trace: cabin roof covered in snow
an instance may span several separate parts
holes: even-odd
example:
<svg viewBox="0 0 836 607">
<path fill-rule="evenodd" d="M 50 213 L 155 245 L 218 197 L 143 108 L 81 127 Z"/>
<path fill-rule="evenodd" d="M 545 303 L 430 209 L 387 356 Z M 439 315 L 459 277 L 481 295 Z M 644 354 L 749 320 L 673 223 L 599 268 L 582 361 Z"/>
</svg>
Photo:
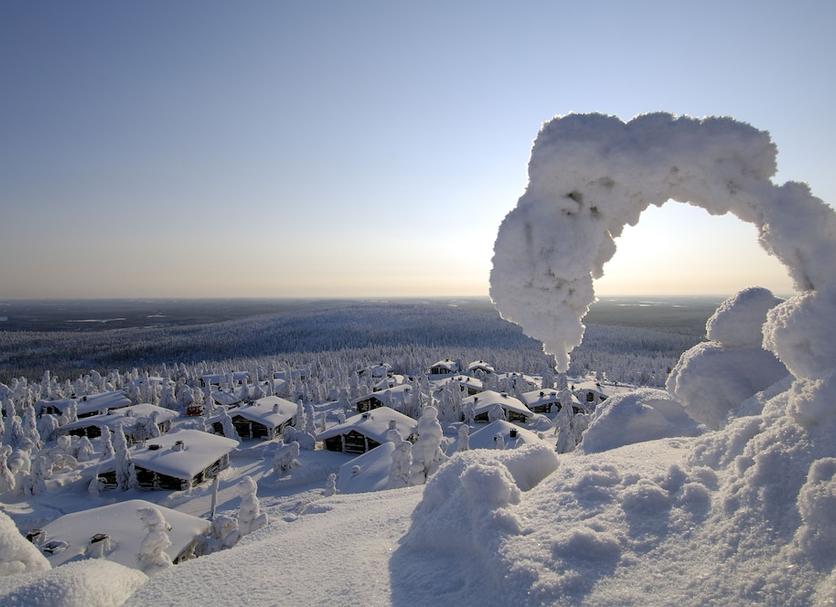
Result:
<svg viewBox="0 0 836 607">
<path fill-rule="evenodd" d="M 469 436 L 469 447 L 472 449 L 491 449 L 495 448 L 495 444 L 494 437 L 498 434 L 502 435 L 506 449 L 515 448 L 531 444 L 543 444 L 544 442 L 538 435 L 531 431 L 513 424 L 504 420 L 496 420 L 481 428 Z M 517 437 L 511 438 L 511 432 L 515 431 Z"/>
<path fill-rule="evenodd" d="M 390 442 L 385 442 L 380 445 L 355 458 L 341 465 L 338 471 L 336 485 L 339 493 L 359 493 L 383 490 L 388 487 L 394 444 Z M 355 475 L 353 471 L 355 466 L 359 467 L 359 472 Z"/>
<path fill-rule="evenodd" d="M 431 365 L 431 368 L 439 367 L 448 369 L 452 371 L 458 369 L 458 365 L 456 361 L 448 359 L 438 361 Z"/>
<path fill-rule="evenodd" d="M 238 441 L 193 429 L 181 429 L 147 441 L 145 445 L 130 449 L 131 458 L 135 465 L 165 475 L 186 480 L 190 479 L 238 446 Z M 101 466 L 101 472 L 112 470 L 113 458 Z M 180 451 L 173 450 L 173 446 L 178 441 L 183 441 L 185 448 Z M 159 449 L 150 449 L 149 445 L 160 445 Z"/>
<path fill-rule="evenodd" d="M 465 404 L 474 404 L 474 414 L 478 415 L 490 410 L 493 406 L 498 405 L 521 414 L 527 417 L 533 416 L 533 412 L 517 398 L 511 396 L 507 393 L 501 393 L 491 390 L 487 390 L 466 398 L 461 401 Z"/>
<path fill-rule="evenodd" d="M 467 368 L 469 372 L 470 371 L 483 370 L 493 373 L 495 371 L 494 367 L 485 361 L 481 360 L 470 362 Z"/>
<path fill-rule="evenodd" d="M 379 443 L 383 443 L 386 439 L 386 434 L 389 428 L 389 421 L 394 420 L 398 431 L 400 432 L 404 439 L 413 434 L 417 422 L 408 416 L 385 406 L 367 412 L 355 415 L 347 419 L 344 423 L 336 425 L 317 435 L 317 440 L 323 440 L 348 433 L 354 430 L 374 440 Z"/>
<path fill-rule="evenodd" d="M 237 394 L 229 392 L 212 390 L 211 395 L 215 402 L 216 403 L 222 406 L 228 407 L 241 402 L 240 398 Z"/>
<path fill-rule="evenodd" d="M 401 394 L 406 396 L 412 391 L 412 384 L 405 383 L 407 384 L 401 384 L 391 387 L 381 389 L 354 399 L 355 403 L 364 401 L 370 398 L 377 398 L 379 401 L 385 395 Z"/>
<path fill-rule="evenodd" d="M 152 507 L 159 509 L 171 529 L 168 534 L 172 544 L 165 551 L 172 559 L 178 556 L 194 539 L 207 531 L 210 526 L 209 521 L 181 512 L 142 500 L 128 500 L 61 516 L 44 527 L 47 540 L 61 540 L 69 544 L 68 548 L 51 556 L 46 555 L 53 568 L 75 558 L 82 558 L 92 536 L 99 533 L 107 534 L 111 539 L 112 551 L 105 557 L 126 566 L 141 569 L 138 559 L 141 544 L 147 532 L 137 510 Z"/>
<path fill-rule="evenodd" d="M 106 409 L 114 409 L 129 406 L 133 403 L 122 391 L 119 390 L 87 395 L 75 399 L 77 406 L 77 414 L 82 415 Z M 70 400 L 64 400 L 60 401 L 44 401 L 45 406 L 52 406 L 63 412 L 63 411 L 69 404 Z"/>
<path fill-rule="evenodd" d="M 276 396 L 268 396 L 257 400 L 251 404 L 241 406 L 229 414 L 233 417 L 239 416 L 252 421 L 256 422 L 265 426 L 275 428 L 280 426 L 295 416 L 297 412 L 297 405 L 290 401 Z"/>
<path fill-rule="evenodd" d="M 520 400 L 528 407 L 543 405 L 557 402 L 558 392 L 556 389 L 547 389 L 540 390 L 536 389 L 521 394 Z M 573 396 L 574 400 L 578 401 L 577 398 Z"/>
<path fill-rule="evenodd" d="M 161 423 L 178 417 L 178 412 L 146 403 L 144 403 L 112 410 L 105 414 L 100 414 L 86 417 L 60 427 L 61 432 L 68 432 L 75 429 L 91 426 L 101 427 L 106 426 L 114 428 L 118 425 L 129 427 L 135 425 L 138 419 L 151 416 L 156 414 L 156 422 Z"/>
</svg>

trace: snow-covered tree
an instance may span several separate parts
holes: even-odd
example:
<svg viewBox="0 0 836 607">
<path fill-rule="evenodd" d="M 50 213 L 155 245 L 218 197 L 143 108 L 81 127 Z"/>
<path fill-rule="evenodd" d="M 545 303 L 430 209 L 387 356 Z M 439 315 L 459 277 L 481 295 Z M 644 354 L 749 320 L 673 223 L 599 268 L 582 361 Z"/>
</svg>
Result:
<svg viewBox="0 0 836 607">
<path fill-rule="evenodd" d="M 334 495 L 337 493 L 336 482 L 337 475 L 334 473 L 330 473 L 326 480 L 326 486 L 323 494 L 326 498 Z"/>
<path fill-rule="evenodd" d="M 403 436 L 397 428 L 397 424 L 395 420 L 390 420 L 389 422 L 385 440 L 387 442 L 391 442 L 397 445 L 403 440 Z"/>
<path fill-rule="evenodd" d="M 88 461 L 93 458 L 94 453 L 94 449 L 92 444 L 88 437 L 84 436 L 79 439 L 75 454 L 76 459 L 80 462 Z"/>
<path fill-rule="evenodd" d="M 115 461 L 115 467 L 117 486 L 119 489 L 124 491 L 136 486 L 136 476 L 134 467 L 127 443 L 123 428 L 119 424 L 113 434 L 113 442 Z"/>
<path fill-rule="evenodd" d="M 503 434 L 500 431 L 493 436 L 493 444 L 495 449 L 501 449 L 499 450 L 505 449 L 505 442 Z"/>
<path fill-rule="evenodd" d="M 0 449 L 0 494 L 14 490 L 16 486 L 16 481 L 15 476 L 8 467 L 6 450 Z"/>
<path fill-rule="evenodd" d="M 455 452 L 460 452 L 469 450 L 469 433 L 470 429 L 468 425 L 462 423 L 458 428 L 455 446 Z"/>
<path fill-rule="evenodd" d="M 234 440 L 240 440 L 239 436 L 232 420 L 227 410 L 223 407 L 219 407 L 220 411 L 220 420 L 224 436 Z"/>
<path fill-rule="evenodd" d="M 417 483 L 424 483 L 435 471 L 446 458 L 440 447 L 443 436 L 443 430 L 437 418 L 438 412 L 434 406 L 426 406 L 423 411 L 418 423 L 416 431 L 418 438 L 412 449 L 413 471 L 413 477 Z"/>
<path fill-rule="evenodd" d="M 233 547 L 239 540 L 241 535 L 239 529 L 238 521 L 236 517 L 222 514 L 218 514 L 212 521 L 211 532 L 210 536 L 205 539 L 202 545 L 199 549 L 200 554 L 205 555 Z"/>
<path fill-rule="evenodd" d="M 143 539 L 139 549 L 138 560 L 143 570 L 147 572 L 151 572 L 170 567 L 172 563 L 171 557 L 165 552 L 172 544 L 168 534 L 171 528 L 158 508 L 154 507 L 139 508 L 137 512 L 146 530 L 146 535 Z"/>
<path fill-rule="evenodd" d="M 57 417 L 51 414 L 43 414 L 38 423 L 38 428 L 39 434 L 43 443 L 47 443 L 54 438 L 54 435 L 60 426 Z"/>
<path fill-rule="evenodd" d="M 495 404 L 488 412 L 488 416 L 489 422 L 492 422 L 500 420 L 506 420 L 506 416 L 505 411 L 499 404 Z"/>
<path fill-rule="evenodd" d="M 400 442 L 395 443 L 395 447 L 392 453 L 388 483 L 389 488 L 399 488 L 411 485 L 411 478 L 413 471 L 413 445 L 408 441 L 401 440 Z"/>
<path fill-rule="evenodd" d="M 275 451 L 272 462 L 273 474 L 277 476 L 283 476 L 291 472 L 293 468 L 301 465 L 299 461 L 300 451 L 300 445 L 296 440 L 289 443 L 281 445 Z"/>
<path fill-rule="evenodd" d="M 111 429 L 106 425 L 102 427 L 101 436 L 101 443 L 103 451 L 103 458 L 111 458 L 114 454 L 114 449 L 112 441 L 112 436 Z"/>
<path fill-rule="evenodd" d="M 242 536 L 246 535 L 263 527 L 268 523 L 268 514 L 260 509 L 260 503 L 257 496 L 257 486 L 256 481 L 249 476 L 244 476 L 238 484 L 239 495 L 241 499 L 239 507 L 238 518 L 239 529 Z"/>
</svg>

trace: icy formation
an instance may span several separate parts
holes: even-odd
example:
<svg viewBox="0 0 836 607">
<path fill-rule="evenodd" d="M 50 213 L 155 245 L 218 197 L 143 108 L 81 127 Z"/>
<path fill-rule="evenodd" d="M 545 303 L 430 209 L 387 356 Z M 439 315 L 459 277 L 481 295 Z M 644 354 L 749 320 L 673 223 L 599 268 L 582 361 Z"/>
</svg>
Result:
<svg viewBox="0 0 836 607">
<path fill-rule="evenodd" d="M 21 535 L 16 525 L 8 515 L 0 511 L 0 576 L 49 570 L 51 566 L 47 560 L 36 547 Z"/>
<path fill-rule="evenodd" d="M 791 182 L 778 186 L 769 181 L 776 170 L 776 150 L 767 133 L 728 118 L 695 119 L 660 113 L 640 116 L 626 123 L 615 117 L 599 115 L 570 115 L 545 123 L 535 141 L 529 165 L 529 185 L 515 208 L 503 221 L 496 241 L 491 278 L 491 296 L 504 317 L 521 325 L 525 333 L 542 341 L 547 352 L 554 354 L 558 369 L 567 370 L 570 352 L 581 342 L 584 328 L 581 322 L 594 298 L 593 279 L 603 276 L 603 265 L 616 253 L 615 239 L 626 225 L 636 224 L 642 211 L 652 204 L 661 205 L 669 199 L 695 204 L 714 214 L 732 213 L 757 227 L 762 247 L 783 261 L 801 294 L 771 310 L 764 342 L 796 376 L 818 375 L 836 359 L 836 290 L 832 274 L 836 263 L 836 218 L 832 210 L 812 195 L 805 184 Z"/>
<path fill-rule="evenodd" d="M 596 409 L 593 419 L 583 436 L 580 448 L 587 453 L 604 451 L 628 444 L 668 437 L 685 436 L 697 436 L 700 432 L 700 427 L 667 392 L 653 389 L 642 389 L 631 392 L 612 396 Z"/>
<path fill-rule="evenodd" d="M 666 387 L 685 407 L 692 417 L 714 428 L 723 426 L 731 410 L 737 408 L 742 402 L 786 377 L 789 371 L 772 353 L 761 348 L 763 325 L 770 309 L 781 302 L 766 289 L 749 288 L 724 301 L 707 321 L 706 334 L 710 341 L 698 344 L 684 353 L 668 377 Z M 711 378 L 710 386 L 706 384 L 706 378 Z"/>
</svg>

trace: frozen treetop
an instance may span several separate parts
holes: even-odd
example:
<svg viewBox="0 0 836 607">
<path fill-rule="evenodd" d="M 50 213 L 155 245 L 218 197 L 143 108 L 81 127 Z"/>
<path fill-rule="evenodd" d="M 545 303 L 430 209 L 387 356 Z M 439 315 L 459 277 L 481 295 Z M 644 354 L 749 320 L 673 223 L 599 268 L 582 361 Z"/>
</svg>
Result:
<svg viewBox="0 0 836 607">
<path fill-rule="evenodd" d="M 178 413 L 169 409 L 149 404 L 143 403 L 109 411 L 105 414 L 100 414 L 86 417 L 61 427 L 61 432 L 70 432 L 77 429 L 91 426 L 116 428 L 116 426 L 131 427 L 135 425 L 140 418 L 149 417 L 155 417 L 158 424 L 178 417 Z"/>
<path fill-rule="evenodd" d="M 44 527 L 47 541 L 58 540 L 66 542 L 69 548 L 47 557 L 54 568 L 74 558 L 83 558 L 93 536 L 97 534 L 107 534 L 113 550 L 104 557 L 126 566 L 142 569 L 137 559 L 143 539 L 148 533 L 137 511 L 144 508 L 154 508 L 160 511 L 171 529 L 168 534 L 172 544 L 164 551 L 173 559 L 193 541 L 209 529 L 209 521 L 181 512 L 142 500 L 129 500 L 61 516 Z"/>
<path fill-rule="evenodd" d="M 133 463 L 137 466 L 172 477 L 188 480 L 233 450 L 239 445 L 238 441 L 193 429 L 181 429 L 153 439 L 143 447 L 132 448 L 130 452 Z M 182 441 L 184 447 L 181 451 L 174 448 L 177 441 Z M 104 463 L 99 471 L 107 471 L 109 463 Z"/>
<path fill-rule="evenodd" d="M 534 414 L 518 399 L 505 392 L 501 393 L 491 390 L 487 390 L 462 400 L 463 404 L 467 405 L 472 404 L 474 408 L 475 415 L 488 411 L 497 404 L 506 409 L 514 411 L 529 418 Z"/>
<path fill-rule="evenodd" d="M 725 346 L 747 346 L 760 347 L 763 339 L 762 328 L 764 321 L 769 310 L 779 304 L 782 300 L 774 296 L 768 289 L 754 287 L 742 290 L 735 295 L 723 301 L 714 313 L 708 320 L 706 326 L 706 335 L 710 340 L 719 342 Z"/>
<path fill-rule="evenodd" d="M 497 420 L 486 425 L 469 436 L 469 445 L 470 449 L 495 449 L 495 439 L 496 435 L 502 435 L 504 448 L 510 449 L 532 444 L 544 445 L 544 441 L 538 437 L 538 435 L 531 431 L 513 424 L 504 420 Z"/>
<path fill-rule="evenodd" d="M 593 280 L 603 275 L 603 266 L 616 252 L 615 239 L 626 225 L 634 225 L 648 205 L 661 205 L 670 199 L 698 205 L 713 214 L 731 213 L 758 228 L 760 244 L 786 266 L 798 290 L 805 292 L 772 310 L 764 335 L 765 342 L 797 376 L 821 375 L 836 355 L 836 339 L 822 339 L 816 334 L 827 327 L 836 332 L 836 308 L 833 269 L 836 265 L 836 213 L 811 193 L 805 184 L 790 182 L 778 186 L 770 180 L 776 170 L 776 148 L 767 133 L 729 118 L 696 119 L 659 113 L 639 116 L 626 123 L 616 117 L 594 114 L 557 117 L 544 125 L 533 146 L 529 167 L 529 184 L 513 210 L 505 217 L 496 240 L 491 277 L 491 296 L 504 318 L 521 325 L 525 333 L 542 341 L 545 351 L 554 355 L 559 371 L 567 370 L 570 352 L 582 341 L 584 328 L 581 322 L 594 298 Z"/>
<path fill-rule="evenodd" d="M 275 428 L 280 426 L 295 416 L 297 412 L 297 405 L 289 400 L 274 396 L 270 396 L 259 399 L 251 404 L 240 407 L 231 411 L 231 416 L 239 416 L 266 426 Z"/>
<path fill-rule="evenodd" d="M 405 439 L 412 435 L 417 424 L 415 420 L 408 416 L 384 406 L 348 418 L 344 423 L 336 425 L 317 435 L 317 440 L 323 440 L 348 433 L 354 430 L 380 443 L 385 443 L 390 420 L 394 421 L 396 428 Z"/>
</svg>

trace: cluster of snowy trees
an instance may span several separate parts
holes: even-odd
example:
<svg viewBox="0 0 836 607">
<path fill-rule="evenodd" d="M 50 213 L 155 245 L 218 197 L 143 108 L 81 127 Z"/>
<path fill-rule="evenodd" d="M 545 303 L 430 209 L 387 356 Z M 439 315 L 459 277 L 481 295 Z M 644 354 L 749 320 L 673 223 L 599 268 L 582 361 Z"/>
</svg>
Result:
<svg viewBox="0 0 836 607">
<path fill-rule="evenodd" d="M 0 332 L 0 381 L 9 382 L 12 376 L 39 377 L 47 367 L 71 377 L 86 373 L 90 367 L 152 370 L 172 361 L 192 366 L 208 360 L 212 365 L 239 368 L 253 361 L 279 360 L 282 366 L 310 367 L 320 360 L 322 365 L 331 367 L 341 358 L 350 366 L 383 360 L 390 361 L 400 373 L 416 374 L 424 371 L 430 363 L 448 356 L 469 360 L 488 359 L 500 367 L 538 374 L 547 362 L 539 342 L 524 336 L 518 328 L 499 319 L 492 307 L 485 302 L 455 308 L 439 302 L 415 303 L 355 304 L 326 307 L 316 306 L 291 313 L 212 324 L 181 327 L 156 327 L 88 332 Z M 571 373 L 578 374 L 591 367 L 605 372 L 614 381 L 662 386 L 668 369 L 674 365 L 680 353 L 700 340 L 699 333 L 686 334 L 642 328 L 594 325 L 588 327 L 584 344 L 575 350 Z"/>
</svg>

